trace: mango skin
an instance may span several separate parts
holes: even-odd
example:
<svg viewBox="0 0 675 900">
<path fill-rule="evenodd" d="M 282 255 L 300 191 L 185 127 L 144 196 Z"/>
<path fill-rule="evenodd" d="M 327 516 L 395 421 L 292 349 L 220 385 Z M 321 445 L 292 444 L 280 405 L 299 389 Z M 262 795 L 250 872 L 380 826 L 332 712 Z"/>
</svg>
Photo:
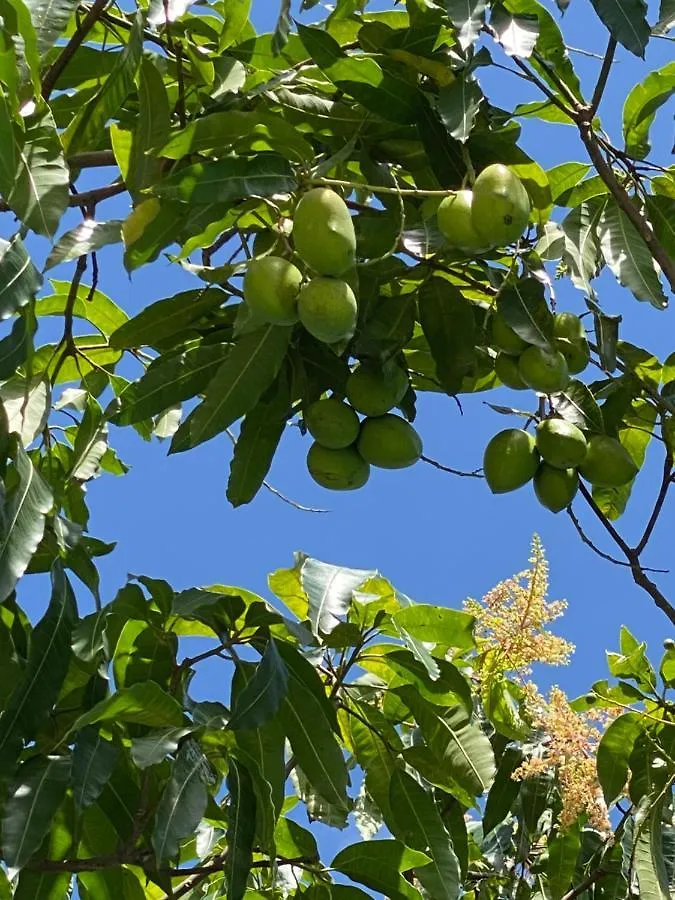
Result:
<svg viewBox="0 0 675 900">
<path fill-rule="evenodd" d="M 459 190 L 442 200 L 437 211 L 437 222 L 439 229 L 450 245 L 468 253 L 478 253 L 486 250 L 490 247 L 475 229 L 472 218 L 472 210 L 473 192 L 469 190 Z"/>
<path fill-rule="evenodd" d="M 353 446 L 341 449 L 329 449 L 315 442 L 310 448 L 307 457 L 307 465 L 309 473 L 316 483 L 325 488 L 333 490 L 355 490 L 364 486 L 370 475 L 370 466 L 363 459 Z"/>
<path fill-rule="evenodd" d="M 497 310 L 493 315 L 490 322 L 490 337 L 491 345 L 503 352 L 511 355 L 518 356 L 529 346 L 527 342 L 516 333 L 507 323 L 501 313 Z"/>
<path fill-rule="evenodd" d="M 534 476 L 534 488 L 537 498 L 542 505 L 553 513 L 557 513 L 567 508 L 573 500 L 579 487 L 579 479 L 575 468 L 562 469 L 551 466 L 544 462 L 540 466 Z"/>
<path fill-rule="evenodd" d="M 349 210 L 344 201 L 337 193 L 327 188 L 319 187 L 311 190 L 303 195 L 295 210 L 292 234 L 295 250 L 304 262 L 318 274 L 328 276 L 340 276 L 355 265 L 356 237 L 353 223 Z"/>
<path fill-rule="evenodd" d="M 536 441 L 537 447 L 542 457 L 549 465 L 560 469 L 575 468 L 582 464 L 586 456 L 588 447 L 586 439 L 582 431 L 575 425 L 562 419 L 550 418 L 544 420 L 537 425 L 536 432 Z"/>
<path fill-rule="evenodd" d="M 504 493 L 516 490 L 532 479 L 539 465 L 540 458 L 535 446 L 535 439 L 525 430 L 512 428 L 501 431 L 490 440 L 485 450 L 483 460 L 484 475 L 492 494 Z"/>
<path fill-rule="evenodd" d="M 247 267 L 243 285 L 244 297 L 251 312 L 263 322 L 279 325 L 292 325 L 298 321 L 297 303 L 303 275 L 291 262 L 273 255 L 250 260 Z"/>
<path fill-rule="evenodd" d="M 301 288 L 298 299 L 298 314 L 300 321 L 307 331 L 320 341 L 331 344 L 350 339 L 354 335 L 357 319 L 357 301 L 349 285 L 344 281 L 334 278 L 317 276 Z"/>
<path fill-rule="evenodd" d="M 357 446 L 359 453 L 369 464 L 386 469 L 397 469 L 409 467 L 418 461 L 422 454 L 423 447 L 421 438 L 414 428 L 404 419 L 392 414 L 386 414 L 380 417 L 367 418 L 362 424 Z"/>
<path fill-rule="evenodd" d="M 522 379 L 527 386 L 536 391 L 546 394 L 556 393 L 565 389 L 569 382 L 569 371 L 564 356 L 556 350 L 545 349 L 535 346 L 531 346 L 519 357 L 519 371 Z"/>
<path fill-rule="evenodd" d="M 504 352 L 500 352 L 495 359 L 494 364 L 495 372 L 503 385 L 514 390 L 527 390 L 527 386 L 523 381 L 519 373 L 518 362 L 517 358 Z"/>
<path fill-rule="evenodd" d="M 373 417 L 381 416 L 388 412 L 402 400 L 408 390 L 409 382 L 407 374 L 404 370 L 397 366 L 384 371 L 361 364 L 348 377 L 346 387 L 346 395 L 349 402 L 356 410 L 366 416 Z"/>
<path fill-rule="evenodd" d="M 528 225 L 531 208 L 529 197 L 525 188 L 519 178 L 507 167 L 501 164 L 494 164 L 485 168 L 478 176 L 473 186 L 472 216 L 473 226 L 481 237 L 493 246 L 504 246 L 512 243 L 518 239 Z"/>
<path fill-rule="evenodd" d="M 360 421 L 354 409 L 336 397 L 331 397 L 318 400 L 311 404 L 304 413 L 304 422 L 309 432 L 316 442 L 329 449 L 343 449 L 354 443 L 359 435 Z"/>
<path fill-rule="evenodd" d="M 577 316 L 567 311 L 554 314 L 553 325 L 554 342 L 556 347 L 563 355 L 567 362 L 569 371 L 572 376 L 585 370 L 590 361 L 590 350 L 582 320 Z"/>
<path fill-rule="evenodd" d="M 637 467 L 628 452 L 618 440 L 606 435 L 593 435 L 588 442 L 588 448 L 585 460 L 579 468 L 579 472 L 583 478 L 594 486 L 613 487 L 619 487 L 626 484 L 634 478 L 638 471 Z"/>
</svg>

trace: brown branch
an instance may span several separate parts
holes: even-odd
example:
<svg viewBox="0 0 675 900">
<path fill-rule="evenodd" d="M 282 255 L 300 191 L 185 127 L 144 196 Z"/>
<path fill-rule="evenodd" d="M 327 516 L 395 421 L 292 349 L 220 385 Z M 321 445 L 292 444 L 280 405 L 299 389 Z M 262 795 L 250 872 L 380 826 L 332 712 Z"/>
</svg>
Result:
<svg viewBox="0 0 675 900">
<path fill-rule="evenodd" d="M 67 159 L 69 166 L 76 169 L 99 167 L 116 166 L 117 164 L 113 150 L 101 150 L 99 151 L 88 151 L 74 154 Z"/>
<path fill-rule="evenodd" d="M 639 557 L 634 548 L 630 547 L 596 504 L 589 490 L 584 484 L 580 483 L 579 490 L 595 515 L 623 553 L 630 565 L 631 574 L 636 585 L 643 589 L 652 599 L 657 607 L 664 613 L 671 622 L 675 625 L 675 609 L 656 585 L 648 576 L 645 570 L 640 563 Z"/>
<path fill-rule="evenodd" d="M 661 484 L 652 512 L 642 537 L 634 549 L 636 556 L 640 556 L 646 547 L 650 539 L 664 504 L 669 488 L 672 483 L 673 467 L 673 461 L 672 454 L 667 450 L 664 462 L 664 466 Z"/>
<path fill-rule="evenodd" d="M 599 880 L 607 875 L 608 871 L 599 868 L 594 871 L 574 888 L 564 894 L 561 900 L 572 900 L 584 893 Z"/>
<path fill-rule="evenodd" d="M 615 38 L 610 35 L 607 46 L 602 65 L 594 91 L 588 112 L 589 122 L 594 118 L 602 99 L 610 72 L 614 61 L 614 57 L 617 46 L 617 42 Z"/>
<path fill-rule="evenodd" d="M 601 550 L 589 537 L 584 531 L 582 526 L 571 507 L 567 507 L 567 512 L 582 542 L 595 552 L 601 558 L 615 565 L 627 568 L 631 568 L 631 564 L 626 561 L 617 559 Z M 660 574 L 669 574 L 669 570 L 653 568 L 643 567 L 644 571 Z"/>
<path fill-rule="evenodd" d="M 659 265 L 670 287 L 671 291 L 675 293 L 675 261 L 671 260 L 668 254 L 656 237 L 649 223 L 634 204 L 629 195 L 619 182 L 613 170 L 602 154 L 598 139 L 588 118 L 589 109 L 578 121 L 580 137 L 599 175 L 616 201 L 621 210 L 625 213 L 645 243 L 652 257 Z"/>
<path fill-rule="evenodd" d="M 48 101 L 58 79 L 69 63 L 93 26 L 102 14 L 109 0 L 95 0 L 85 17 L 52 65 L 48 68 L 42 80 L 42 96 L 44 100 Z"/>
<path fill-rule="evenodd" d="M 423 455 L 419 458 L 426 463 L 441 471 L 462 477 L 483 479 L 484 477 L 480 469 L 469 472 L 455 469 L 444 465 L 437 461 L 425 455 Z"/>
</svg>

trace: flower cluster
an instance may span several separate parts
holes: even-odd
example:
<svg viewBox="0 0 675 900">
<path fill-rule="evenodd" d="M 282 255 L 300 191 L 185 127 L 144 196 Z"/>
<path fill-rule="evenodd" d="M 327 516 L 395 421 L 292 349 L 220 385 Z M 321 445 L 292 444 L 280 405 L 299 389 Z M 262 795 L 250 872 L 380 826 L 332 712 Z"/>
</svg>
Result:
<svg viewBox="0 0 675 900">
<path fill-rule="evenodd" d="M 595 756 L 602 732 L 592 724 L 591 717 L 580 714 L 572 709 L 564 692 L 558 686 L 551 689 L 548 700 L 541 695 L 536 686 L 531 683 L 525 686 L 525 704 L 534 726 L 545 734 L 540 755 L 530 757 L 513 773 L 513 778 L 519 780 L 545 772 L 555 772 L 561 793 L 562 806 L 560 825 L 562 829 L 570 827 L 582 813 L 586 813 L 590 825 L 605 833 L 611 830 L 607 808 L 597 778 Z"/>
<path fill-rule="evenodd" d="M 476 667 L 482 678 L 502 675 L 509 671 L 521 676 L 530 672 L 532 664 L 540 662 L 552 665 L 566 665 L 574 649 L 574 645 L 549 631 L 546 627 L 563 614 L 567 606 L 564 600 L 548 601 L 548 566 L 540 539 L 536 534 L 532 540 L 531 568 L 498 584 L 480 602 L 470 598 L 464 605 L 465 610 L 475 617 L 477 641 L 480 653 Z"/>
</svg>

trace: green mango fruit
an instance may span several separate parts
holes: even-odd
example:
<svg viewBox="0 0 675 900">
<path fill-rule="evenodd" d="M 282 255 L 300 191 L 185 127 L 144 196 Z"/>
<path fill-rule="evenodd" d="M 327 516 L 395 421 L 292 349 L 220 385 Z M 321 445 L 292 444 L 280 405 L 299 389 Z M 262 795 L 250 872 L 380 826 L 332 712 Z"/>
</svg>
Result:
<svg viewBox="0 0 675 900">
<path fill-rule="evenodd" d="M 293 230 L 292 234 L 295 250 L 304 262 L 312 269 L 321 275 L 332 276 L 342 275 L 355 265 L 356 238 L 352 218 L 344 201 L 336 192 L 328 188 L 317 187 L 304 194 L 297 205 L 293 219 Z"/>
<path fill-rule="evenodd" d="M 300 321 L 307 331 L 320 341 L 331 344 L 350 339 L 354 334 L 357 318 L 357 301 L 351 288 L 346 282 L 335 278 L 317 276 L 301 288 L 298 298 L 298 314 Z"/>
<path fill-rule="evenodd" d="M 392 364 L 385 369 L 378 369 L 366 364 L 360 364 L 348 377 L 346 385 L 346 396 L 351 406 L 364 415 L 372 417 L 382 416 L 402 401 L 409 387 L 409 380 L 407 372 L 398 366 Z"/>
<path fill-rule="evenodd" d="M 490 325 L 491 335 L 490 341 L 492 346 L 504 353 L 516 356 L 518 356 L 530 345 L 513 330 L 507 323 L 500 312 L 496 311 L 492 316 Z"/>
<path fill-rule="evenodd" d="M 478 176 L 473 186 L 472 217 L 474 228 L 482 238 L 494 246 L 504 246 L 516 241 L 528 225 L 531 208 L 529 197 L 525 188 L 520 180 L 509 168 L 501 164 L 494 164 L 485 168 Z"/>
<path fill-rule="evenodd" d="M 450 245 L 470 253 L 477 253 L 489 249 L 484 238 L 477 233 L 472 220 L 472 208 L 473 192 L 469 190 L 460 190 L 451 194 L 442 200 L 437 211 L 437 221 L 439 229 Z"/>
<path fill-rule="evenodd" d="M 504 352 L 500 352 L 495 359 L 494 364 L 495 372 L 500 380 L 505 386 L 515 390 L 526 390 L 527 386 L 522 379 L 519 370 L 517 357 L 512 356 Z"/>
<path fill-rule="evenodd" d="M 309 432 L 316 442 L 329 449 L 343 449 L 354 443 L 359 435 L 360 421 L 354 409 L 346 403 L 335 397 L 331 397 L 318 400 L 311 404 L 303 414 L 304 422 Z"/>
<path fill-rule="evenodd" d="M 355 490 L 365 485 L 370 475 L 370 466 L 359 454 L 353 446 L 341 449 L 329 449 L 316 442 L 310 447 L 307 457 L 307 468 L 313 480 L 323 487 L 333 490 Z"/>
<path fill-rule="evenodd" d="M 406 468 L 418 461 L 422 454 L 422 441 L 418 433 L 404 418 L 391 414 L 373 418 L 366 418 L 362 424 L 357 444 L 358 453 L 370 464 L 381 468 L 392 469 Z"/>
<path fill-rule="evenodd" d="M 244 299 L 253 315 L 263 322 L 280 325 L 291 325 L 298 321 L 298 297 L 302 282 L 302 274 L 294 265 L 285 259 L 275 256 L 267 256 L 250 260 L 247 266 L 243 284 Z"/>
<path fill-rule="evenodd" d="M 584 461 L 579 468 L 579 472 L 585 480 L 595 486 L 618 487 L 628 483 L 637 475 L 638 469 L 629 453 L 618 440 L 606 435 L 594 435 L 589 439 L 587 453 Z"/>
<path fill-rule="evenodd" d="M 582 431 L 574 424 L 558 418 L 550 418 L 544 420 L 537 425 L 536 432 L 536 445 L 543 459 L 550 465 L 559 469 L 575 468 L 582 464 L 587 455 L 588 445 L 586 439 Z"/>
<path fill-rule="evenodd" d="M 537 498 L 541 504 L 552 512 L 557 513 L 568 507 L 576 495 L 579 485 L 579 480 L 577 472 L 574 468 L 560 469 L 543 462 L 539 467 L 534 476 L 534 488 Z"/>
<path fill-rule="evenodd" d="M 505 493 L 518 489 L 532 479 L 538 467 L 540 460 L 533 437 L 524 430 L 511 428 L 501 431 L 490 440 L 484 452 L 483 467 L 485 478 L 492 493 Z"/>
<path fill-rule="evenodd" d="M 564 357 L 558 350 L 544 349 L 537 346 L 531 346 L 519 357 L 519 372 L 525 384 L 532 389 L 541 393 L 550 394 L 564 390 L 569 382 L 569 371 Z"/>
<path fill-rule="evenodd" d="M 582 320 L 577 316 L 568 312 L 555 313 L 553 320 L 553 331 L 555 348 L 565 357 L 568 367 L 568 371 L 573 375 L 578 374 L 586 368 L 590 361 L 590 350 Z"/>
</svg>

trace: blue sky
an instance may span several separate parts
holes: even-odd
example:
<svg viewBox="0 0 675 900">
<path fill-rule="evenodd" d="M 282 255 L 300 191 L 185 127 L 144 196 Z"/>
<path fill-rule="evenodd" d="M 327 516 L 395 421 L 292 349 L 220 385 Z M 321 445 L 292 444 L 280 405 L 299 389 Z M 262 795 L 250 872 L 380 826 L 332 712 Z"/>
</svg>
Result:
<svg viewBox="0 0 675 900">
<path fill-rule="evenodd" d="M 132 469 L 125 478 L 102 477 L 90 485 L 91 529 L 95 536 L 119 542 L 116 552 L 100 562 L 104 601 L 110 600 L 129 572 L 165 578 L 178 589 L 197 584 L 229 583 L 266 593 L 266 573 L 291 563 L 293 551 L 298 550 L 334 563 L 378 569 L 417 601 L 458 607 L 466 596 L 480 596 L 493 584 L 526 566 L 532 533 L 539 532 L 550 560 L 552 596 L 568 598 L 569 609 L 559 628 L 578 648 L 571 668 L 541 672 L 541 683 L 559 682 L 572 696 L 605 675 L 604 650 L 614 649 L 622 622 L 648 643 L 658 659 L 662 639 L 670 633 L 667 621 L 632 583 L 628 572 L 601 560 L 580 543 L 565 513 L 555 516 L 538 505 L 530 486 L 508 496 L 492 497 L 484 482 L 446 475 L 422 463 L 402 472 L 374 470 L 366 488 L 345 495 L 323 491 L 310 480 L 303 463 L 309 440 L 290 427 L 273 465 L 269 480 L 285 494 L 306 505 L 331 509 L 326 515 L 300 512 L 263 490 L 250 506 L 233 511 L 224 497 L 232 447 L 225 436 L 187 453 L 167 458 L 165 444 L 145 444 L 129 429 L 111 428 L 111 441 Z M 484 445 L 495 432 L 516 423 L 489 410 L 483 402 L 519 403 L 523 396 L 503 391 L 462 397 L 463 417 L 451 397 L 421 396 L 417 426 L 425 441 L 425 454 L 456 468 L 473 469 L 480 465 Z M 197 281 L 162 259 L 126 278 L 118 246 L 100 253 L 101 288 L 132 314 L 152 301 L 195 286 Z M 606 274 L 598 281 L 600 302 L 607 312 L 623 314 L 622 336 L 664 357 L 672 350 L 673 311 L 659 312 L 636 301 Z M 601 112 L 606 131 L 620 145 L 620 112 L 626 92 L 651 69 L 669 61 L 671 46 L 665 41 L 652 41 L 645 65 L 620 48 Z M 527 123 L 521 143 L 545 169 L 568 160 L 586 161 L 574 128 Z M 662 462 L 660 445 L 654 441 L 627 513 L 618 525 L 631 541 L 637 537 L 651 507 Z M 569 45 L 594 52 L 603 52 L 607 36 L 588 3 L 573 0 L 563 24 Z M 513 75 L 480 69 L 480 81 L 491 102 L 503 106 L 538 98 L 534 89 Z M 646 558 L 646 563 L 667 569 L 671 556 L 672 506 L 667 506 Z M 665 109 L 656 121 L 652 159 L 669 164 L 672 140 L 672 110 Z M 260 30 L 270 29 L 277 10 L 272 0 L 253 0 L 253 20 Z M 601 62 L 573 53 L 574 60 L 589 95 Z M 582 312 L 583 298 L 566 283 L 557 284 L 559 308 Z M 99 220 L 125 216 L 125 201 L 116 200 L 98 208 Z M 27 585 L 24 598 L 33 616 L 43 608 L 47 599 Z M 615 551 L 579 504 L 590 534 L 610 553 Z M 195 682 L 196 694 L 213 692 L 214 666 Z M 656 576 L 666 595 L 675 588 L 673 575 Z M 54 278 L 71 278 L 72 266 L 54 269 Z M 47 243 L 35 240 L 36 258 L 42 258 Z M 309 21 L 322 15 L 319 6 L 304 18 Z M 391 8 L 393 3 L 377 3 L 368 8 Z M 95 178 L 102 184 L 107 173 L 98 171 Z"/>
</svg>

